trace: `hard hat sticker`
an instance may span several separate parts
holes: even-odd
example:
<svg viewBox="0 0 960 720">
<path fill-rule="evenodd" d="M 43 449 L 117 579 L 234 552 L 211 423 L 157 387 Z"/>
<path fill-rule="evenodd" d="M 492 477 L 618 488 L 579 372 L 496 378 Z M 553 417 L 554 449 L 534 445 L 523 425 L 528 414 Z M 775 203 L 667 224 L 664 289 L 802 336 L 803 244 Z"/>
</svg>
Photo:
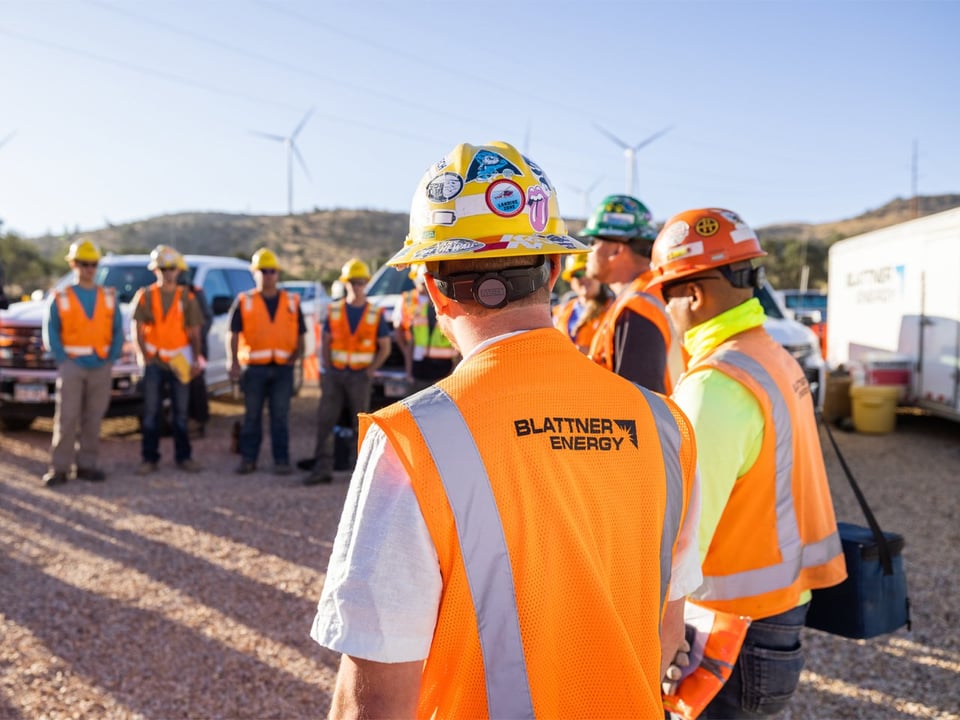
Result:
<svg viewBox="0 0 960 720">
<path fill-rule="evenodd" d="M 545 228 L 549 219 L 549 196 L 546 190 L 538 184 L 528 189 L 527 198 L 527 203 L 529 210 L 529 218 L 531 226 L 536 232 L 542 232 Z"/>
<path fill-rule="evenodd" d="M 464 181 L 458 174 L 450 172 L 445 172 L 431 179 L 426 186 L 426 196 L 429 201 L 433 203 L 443 203 L 448 202 L 458 196 L 462 190 L 464 185 Z"/>
<path fill-rule="evenodd" d="M 486 191 L 486 205 L 495 214 L 502 217 L 514 217 L 522 211 L 525 204 L 523 189 L 514 181 L 506 179 L 501 179 L 493 182 Z"/>
<path fill-rule="evenodd" d="M 702 237 L 709 237 L 717 233 L 719 229 L 719 223 L 714 217 L 706 216 L 697 220 L 694 227 L 695 231 Z"/>
<path fill-rule="evenodd" d="M 456 215 L 453 211 L 447 210 L 437 210 L 432 212 L 431 217 L 431 224 L 448 226 L 456 223 Z"/>
<path fill-rule="evenodd" d="M 689 226 L 687 222 L 682 220 L 674 223 L 664 230 L 662 239 L 667 247 L 673 247 L 681 244 L 687 237 L 689 233 Z"/>
<path fill-rule="evenodd" d="M 602 222 L 609 225 L 620 227 L 631 227 L 635 222 L 634 215 L 628 213 L 616 212 L 605 212 L 603 215 Z"/>
<path fill-rule="evenodd" d="M 553 192 L 553 186 L 544 172 L 539 165 L 534 162 L 524 155 L 521 155 L 529 167 L 532 172 L 548 195 Z"/>
<path fill-rule="evenodd" d="M 485 247 L 484 243 L 477 241 L 464 238 L 456 238 L 442 241 L 421 250 L 417 252 L 412 256 L 411 261 L 416 261 L 439 256 L 475 252 L 479 249 Z"/>
<path fill-rule="evenodd" d="M 500 154 L 489 150 L 481 149 L 475 155 L 466 174 L 466 182 L 477 181 L 489 182 L 499 175 L 508 178 L 522 175 L 521 171 Z"/>
</svg>

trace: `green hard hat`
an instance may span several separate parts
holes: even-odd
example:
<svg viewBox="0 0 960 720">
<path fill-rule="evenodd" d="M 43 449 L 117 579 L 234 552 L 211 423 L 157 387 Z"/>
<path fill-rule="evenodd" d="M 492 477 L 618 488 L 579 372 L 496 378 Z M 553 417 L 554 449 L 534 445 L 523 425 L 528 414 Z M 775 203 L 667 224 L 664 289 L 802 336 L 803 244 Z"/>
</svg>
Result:
<svg viewBox="0 0 960 720">
<path fill-rule="evenodd" d="M 605 198 L 594 211 L 579 235 L 623 242 L 640 239 L 653 241 L 658 233 L 652 224 L 652 216 L 648 208 L 636 198 L 626 195 L 610 195 Z"/>
</svg>

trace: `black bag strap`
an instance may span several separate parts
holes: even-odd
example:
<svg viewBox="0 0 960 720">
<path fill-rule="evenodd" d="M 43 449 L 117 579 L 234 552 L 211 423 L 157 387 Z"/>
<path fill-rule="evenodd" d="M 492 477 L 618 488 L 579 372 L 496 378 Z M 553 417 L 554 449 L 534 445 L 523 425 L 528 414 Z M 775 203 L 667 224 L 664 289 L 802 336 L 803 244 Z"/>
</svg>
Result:
<svg viewBox="0 0 960 720">
<path fill-rule="evenodd" d="M 875 539 L 878 547 L 879 557 L 884 575 L 893 575 L 892 556 L 886 538 L 867 502 L 846 461 L 831 431 L 828 423 L 824 421 L 818 412 L 818 423 L 826 429 L 827 435 L 836 453 L 842 467 Z"/>
</svg>

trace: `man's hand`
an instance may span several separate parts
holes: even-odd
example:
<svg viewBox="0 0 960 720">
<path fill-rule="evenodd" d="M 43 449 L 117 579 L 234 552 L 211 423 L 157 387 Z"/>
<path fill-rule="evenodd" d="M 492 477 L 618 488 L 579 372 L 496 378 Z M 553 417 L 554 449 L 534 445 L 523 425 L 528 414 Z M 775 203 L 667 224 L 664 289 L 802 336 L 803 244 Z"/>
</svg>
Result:
<svg viewBox="0 0 960 720">
<path fill-rule="evenodd" d="M 684 637 L 672 661 L 668 666 L 662 681 L 662 690 L 664 695 L 671 695 L 675 693 L 684 669 L 688 667 L 690 663 L 689 653 L 691 649 L 689 642 Z"/>
<path fill-rule="evenodd" d="M 240 364 L 235 362 L 230 365 L 228 369 L 229 377 L 232 382 L 238 382 L 241 376 L 242 370 Z"/>
</svg>

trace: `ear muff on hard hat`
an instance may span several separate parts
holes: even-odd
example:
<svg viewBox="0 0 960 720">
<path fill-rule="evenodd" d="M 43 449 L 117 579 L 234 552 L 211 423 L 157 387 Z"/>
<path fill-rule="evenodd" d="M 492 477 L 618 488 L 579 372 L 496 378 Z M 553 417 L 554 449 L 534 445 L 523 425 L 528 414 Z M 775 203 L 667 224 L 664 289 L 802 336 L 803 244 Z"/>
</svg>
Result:
<svg viewBox="0 0 960 720">
<path fill-rule="evenodd" d="M 251 260 L 251 268 L 254 270 L 279 270 L 279 263 L 276 254 L 268 248 L 261 248 L 254 253 Z"/>
<path fill-rule="evenodd" d="M 354 258 L 345 263 L 342 267 L 339 280 L 344 283 L 348 283 L 352 280 L 368 280 L 370 276 L 369 268 L 364 261 Z"/>
<path fill-rule="evenodd" d="M 556 189 L 539 166 L 506 142 L 493 142 L 480 146 L 460 144 L 426 171 L 412 199 L 409 231 L 403 247 L 387 264 L 393 266 L 404 266 L 419 262 L 576 253 L 588 250 L 582 242 L 568 235 L 565 224 L 560 215 Z"/>
<path fill-rule="evenodd" d="M 648 208 L 639 200 L 629 195 L 609 195 L 594 210 L 580 234 L 581 237 L 625 243 L 645 240 L 651 242 L 656 238 L 656 232 L 652 224 L 652 216 Z"/>
<path fill-rule="evenodd" d="M 579 254 L 567 256 L 561 276 L 563 280 L 569 283 L 573 278 L 574 274 L 578 272 L 586 269 L 588 253 L 580 253 Z"/>
<path fill-rule="evenodd" d="M 69 262 L 79 261 L 80 262 L 99 262 L 101 256 L 101 252 L 93 242 L 89 240 L 79 240 L 74 242 L 70 245 L 65 259 Z"/>
<path fill-rule="evenodd" d="M 150 259 L 148 265 L 148 269 L 153 270 L 160 268 L 169 268 L 174 267 L 179 268 L 182 257 L 178 251 L 171 247 L 160 244 L 150 254 Z"/>
<path fill-rule="evenodd" d="M 733 211 L 716 208 L 705 208 L 681 212 L 668 220 L 654 242 L 651 260 L 652 280 L 647 289 L 665 285 L 710 269 L 719 269 L 736 287 L 752 287 L 763 281 L 761 269 L 740 262 L 766 256 L 754 231 Z M 733 268 L 727 266 L 741 265 Z"/>
</svg>

